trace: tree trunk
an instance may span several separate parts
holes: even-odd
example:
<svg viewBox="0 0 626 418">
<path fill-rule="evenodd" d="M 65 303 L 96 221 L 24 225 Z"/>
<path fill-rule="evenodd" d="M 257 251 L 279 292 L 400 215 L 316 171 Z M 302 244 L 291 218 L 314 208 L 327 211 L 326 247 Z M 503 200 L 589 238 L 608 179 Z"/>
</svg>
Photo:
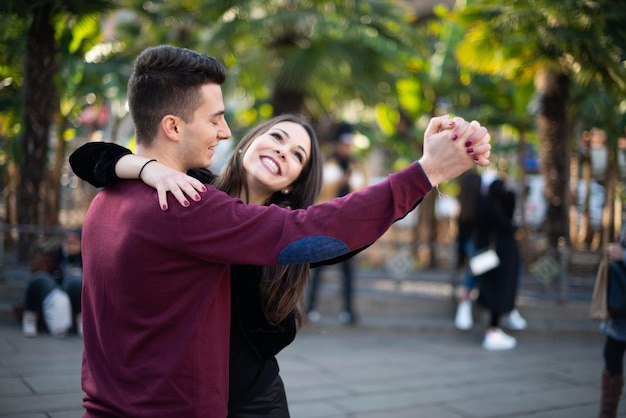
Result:
<svg viewBox="0 0 626 418">
<path fill-rule="evenodd" d="M 537 87 L 540 94 L 540 104 L 537 119 L 537 128 L 540 141 L 540 169 L 543 175 L 545 183 L 544 193 L 547 206 L 545 229 L 546 235 L 553 255 L 558 258 L 558 243 L 561 238 L 569 245 L 569 173 L 570 153 L 569 130 L 567 115 L 567 110 L 569 99 L 569 79 L 567 75 L 553 70 L 544 70 L 537 76 Z"/>
<path fill-rule="evenodd" d="M 274 91 L 271 101 L 271 104 L 273 108 L 273 115 L 278 115 L 286 113 L 304 113 L 304 93 L 300 91 L 295 91 L 277 86 Z"/>
<path fill-rule="evenodd" d="M 528 259 L 528 228 L 526 216 L 526 211 L 524 206 L 528 196 L 528 187 L 526 183 L 526 175 L 525 158 L 527 142 L 527 132 L 524 126 L 518 127 L 519 139 L 517 150 L 518 167 L 521 167 L 519 179 L 521 186 L 519 202 L 521 203 L 522 207 L 520 211 L 520 224 L 521 236 L 517 236 L 520 240 L 520 249 L 523 259 Z"/>
<path fill-rule="evenodd" d="M 42 187 L 45 173 L 49 134 L 55 110 L 56 96 L 55 75 L 57 71 L 55 36 L 52 20 L 52 3 L 46 3 L 34 10 L 33 19 L 28 31 L 25 59 L 24 85 L 24 129 L 21 147 L 20 166 L 20 182 L 18 190 L 18 224 L 28 227 L 20 233 L 18 257 L 22 262 L 30 256 L 31 245 L 36 238 L 35 232 L 43 227 L 45 200 L 45 189 Z"/>
</svg>

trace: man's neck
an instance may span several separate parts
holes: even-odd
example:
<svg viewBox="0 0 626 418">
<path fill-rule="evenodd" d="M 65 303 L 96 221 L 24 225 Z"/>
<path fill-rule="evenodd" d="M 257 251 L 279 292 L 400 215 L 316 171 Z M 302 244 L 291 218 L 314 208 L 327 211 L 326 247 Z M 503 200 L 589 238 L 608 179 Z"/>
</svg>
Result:
<svg viewBox="0 0 626 418">
<path fill-rule="evenodd" d="M 174 150 L 165 150 L 161 147 L 155 146 L 147 147 L 143 145 L 137 144 L 136 151 L 137 155 L 151 159 L 155 159 L 160 163 L 175 170 L 183 172 L 187 172 L 187 170 L 180 161 L 174 157 L 171 157 L 176 155 Z"/>
</svg>

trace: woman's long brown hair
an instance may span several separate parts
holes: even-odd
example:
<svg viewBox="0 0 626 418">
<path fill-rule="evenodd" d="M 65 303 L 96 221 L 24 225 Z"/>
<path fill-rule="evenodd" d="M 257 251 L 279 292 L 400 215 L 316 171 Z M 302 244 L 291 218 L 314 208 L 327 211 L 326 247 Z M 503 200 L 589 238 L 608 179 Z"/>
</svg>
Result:
<svg viewBox="0 0 626 418">
<path fill-rule="evenodd" d="M 253 141 L 280 122 L 292 122 L 301 125 L 308 133 L 311 143 L 310 157 L 299 176 L 290 187 L 292 191 L 286 195 L 279 191 L 275 192 L 264 204 L 268 205 L 273 204 L 294 209 L 306 208 L 314 203 L 318 196 L 322 185 L 322 166 L 323 162 L 317 137 L 312 127 L 300 116 L 289 114 L 283 114 L 275 117 L 255 127 L 245 135 L 236 146 L 223 171 L 216 182 L 216 187 L 232 196 L 238 197 L 242 191 L 247 197 L 248 193 L 245 170 L 243 166 L 243 156 Z M 291 312 L 295 312 L 297 327 L 301 326 L 303 318 L 304 291 L 310 276 L 309 264 L 269 266 L 262 267 L 262 277 L 260 288 L 262 303 L 262 308 L 265 318 L 272 324 L 277 324 L 286 318 Z"/>
</svg>

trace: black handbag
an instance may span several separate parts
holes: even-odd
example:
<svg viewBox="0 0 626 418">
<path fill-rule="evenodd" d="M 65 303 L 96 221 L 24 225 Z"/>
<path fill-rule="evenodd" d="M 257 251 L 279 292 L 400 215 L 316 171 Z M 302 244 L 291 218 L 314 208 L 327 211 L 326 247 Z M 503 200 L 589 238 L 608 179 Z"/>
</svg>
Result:
<svg viewBox="0 0 626 418">
<path fill-rule="evenodd" d="M 609 264 L 607 290 L 607 309 L 610 317 L 617 318 L 622 318 L 626 317 L 626 266 L 620 261 L 616 262 L 612 262 Z"/>
</svg>

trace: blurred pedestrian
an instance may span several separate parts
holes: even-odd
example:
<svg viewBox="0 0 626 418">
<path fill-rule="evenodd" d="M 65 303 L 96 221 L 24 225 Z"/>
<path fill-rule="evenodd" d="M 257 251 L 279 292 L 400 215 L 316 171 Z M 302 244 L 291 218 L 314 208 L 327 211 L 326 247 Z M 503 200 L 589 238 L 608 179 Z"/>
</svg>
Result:
<svg viewBox="0 0 626 418">
<path fill-rule="evenodd" d="M 333 146 L 333 152 L 324 163 L 322 192 L 320 198 L 321 202 L 329 201 L 336 197 L 344 196 L 367 185 L 367 172 L 364 166 L 353 155 L 354 129 L 352 125 L 345 122 L 340 122 L 332 138 Z M 341 274 L 342 310 L 338 315 L 338 319 L 341 323 L 353 325 L 357 323 L 357 317 L 354 306 L 355 261 L 352 257 L 338 264 Z M 316 322 L 320 319 L 321 315 L 317 308 L 319 290 L 322 280 L 322 273 L 326 267 L 319 266 L 312 270 L 312 275 L 308 291 L 307 306 L 308 319 L 312 322 Z"/>
<path fill-rule="evenodd" d="M 69 230 L 64 233 L 62 244 L 55 253 L 54 267 L 52 273 L 60 287 L 67 293 L 70 299 L 72 308 L 73 330 L 77 333 L 82 336 L 82 317 L 81 300 L 83 271 L 82 266 L 81 235 L 81 229 L 77 228 Z"/>
<path fill-rule="evenodd" d="M 38 335 L 38 330 L 43 324 L 52 335 L 59 337 L 66 335 L 73 327 L 78 334 L 82 336 L 82 322 L 80 316 L 80 307 L 82 272 L 81 268 L 82 262 L 80 255 L 80 235 L 75 231 L 69 231 L 64 236 L 62 244 L 50 248 L 42 247 L 34 255 L 30 268 L 30 277 L 25 291 L 24 304 L 24 310 L 22 316 L 22 329 L 25 337 L 34 337 Z"/>
<path fill-rule="evenodd" d="M 495 248 L 501 263 L 494 269 L 489 271 L 478 277 L 479 285 L 479 292 L 477 303 L 489 312 L 490 316 L 489 325 L 484 337 L 482 345 L 486 350 L 505 350 L 514 348 L 517 342 L 515 338 L 505 333 L 501 328 L 500 323 L 503 315 L 514 310 L 521 268 L 521 259 L 515 235 L 517 227 L 514 223 L 513 218 L 515 207 L 515 194 L 506 188 L 503 180 L 497 179 L 490 184 L 486 198 L 481 199 L 477 227 L 476 247 L 477 251 L 491 247 Z"/>
<path fill-rule="evenodd" d="M 616 418 L 624 381 L 623 370 L 624 353 L 626 352 L 626 317 L 613 314 L 601 327 L 606 337 L 603 351 L 604 367 L 601 383 L 602 388 L 599 418 Z M 617 241 L 607 245 L 607 253 L 609 264 L 608 275 L 617 274 L 626 275 L 626 229 L 623 229 Z"/>
<path fill-rule="evenodd" d="M 460 192 L 458 198 L 460 207 L 460 211 L 458 217 L 458 233 L 456 241 L 457 247 L 457 259 L 456 268 L 464 268 L 463 280 L 460 298 L 457 308 L 454 324 L 457 329 L 462 330 L 468 330 L 472 328 L 473 323 L 471 293 L 475 285 L 475 279 L 467 266 L 467 260 L 476 253 L 475 244 L 475 235 L 477 223 L 477 214 L 481 197 L 481 177 L 475 170 L 462 175 L 460 186 Z"/>
<path fill-rule="evenodd" d="M 487 169 L 482 176 L 474 171 L 466 173 L 462 178 L 459 196 L 460 211 L 458 219 L 457 254 L 457 268 L 464 267 L 464 273 L 460 299 L 457 307 L 454 323 L 457 329 L 465 331 L 472 329 L 474 322 L 472 304 L 472 290 L 477 286 L 476 279 L 467 266 L 467 262 L 476 252 L 476 242 L 478 238 L 477 221 L 477 214 L 480 209 L 481 200 L 488 192 L 491 185 L 497 178 L 497 173 Z M 511 311 L 502 315 L 501 322 L 507 329 L 517 331 L 523 330 L 527 327 L 527 323 L 515 306 Z M 515 201 L 512 201 L 513 207 L 509 210 L 514 211 Z M 519 288 L 520 271 L 517 276 Z M 513 211 L 509 217 L 513 218 Z M 518 266 L 522 267 L 521 261 Z"/>
</svg>

